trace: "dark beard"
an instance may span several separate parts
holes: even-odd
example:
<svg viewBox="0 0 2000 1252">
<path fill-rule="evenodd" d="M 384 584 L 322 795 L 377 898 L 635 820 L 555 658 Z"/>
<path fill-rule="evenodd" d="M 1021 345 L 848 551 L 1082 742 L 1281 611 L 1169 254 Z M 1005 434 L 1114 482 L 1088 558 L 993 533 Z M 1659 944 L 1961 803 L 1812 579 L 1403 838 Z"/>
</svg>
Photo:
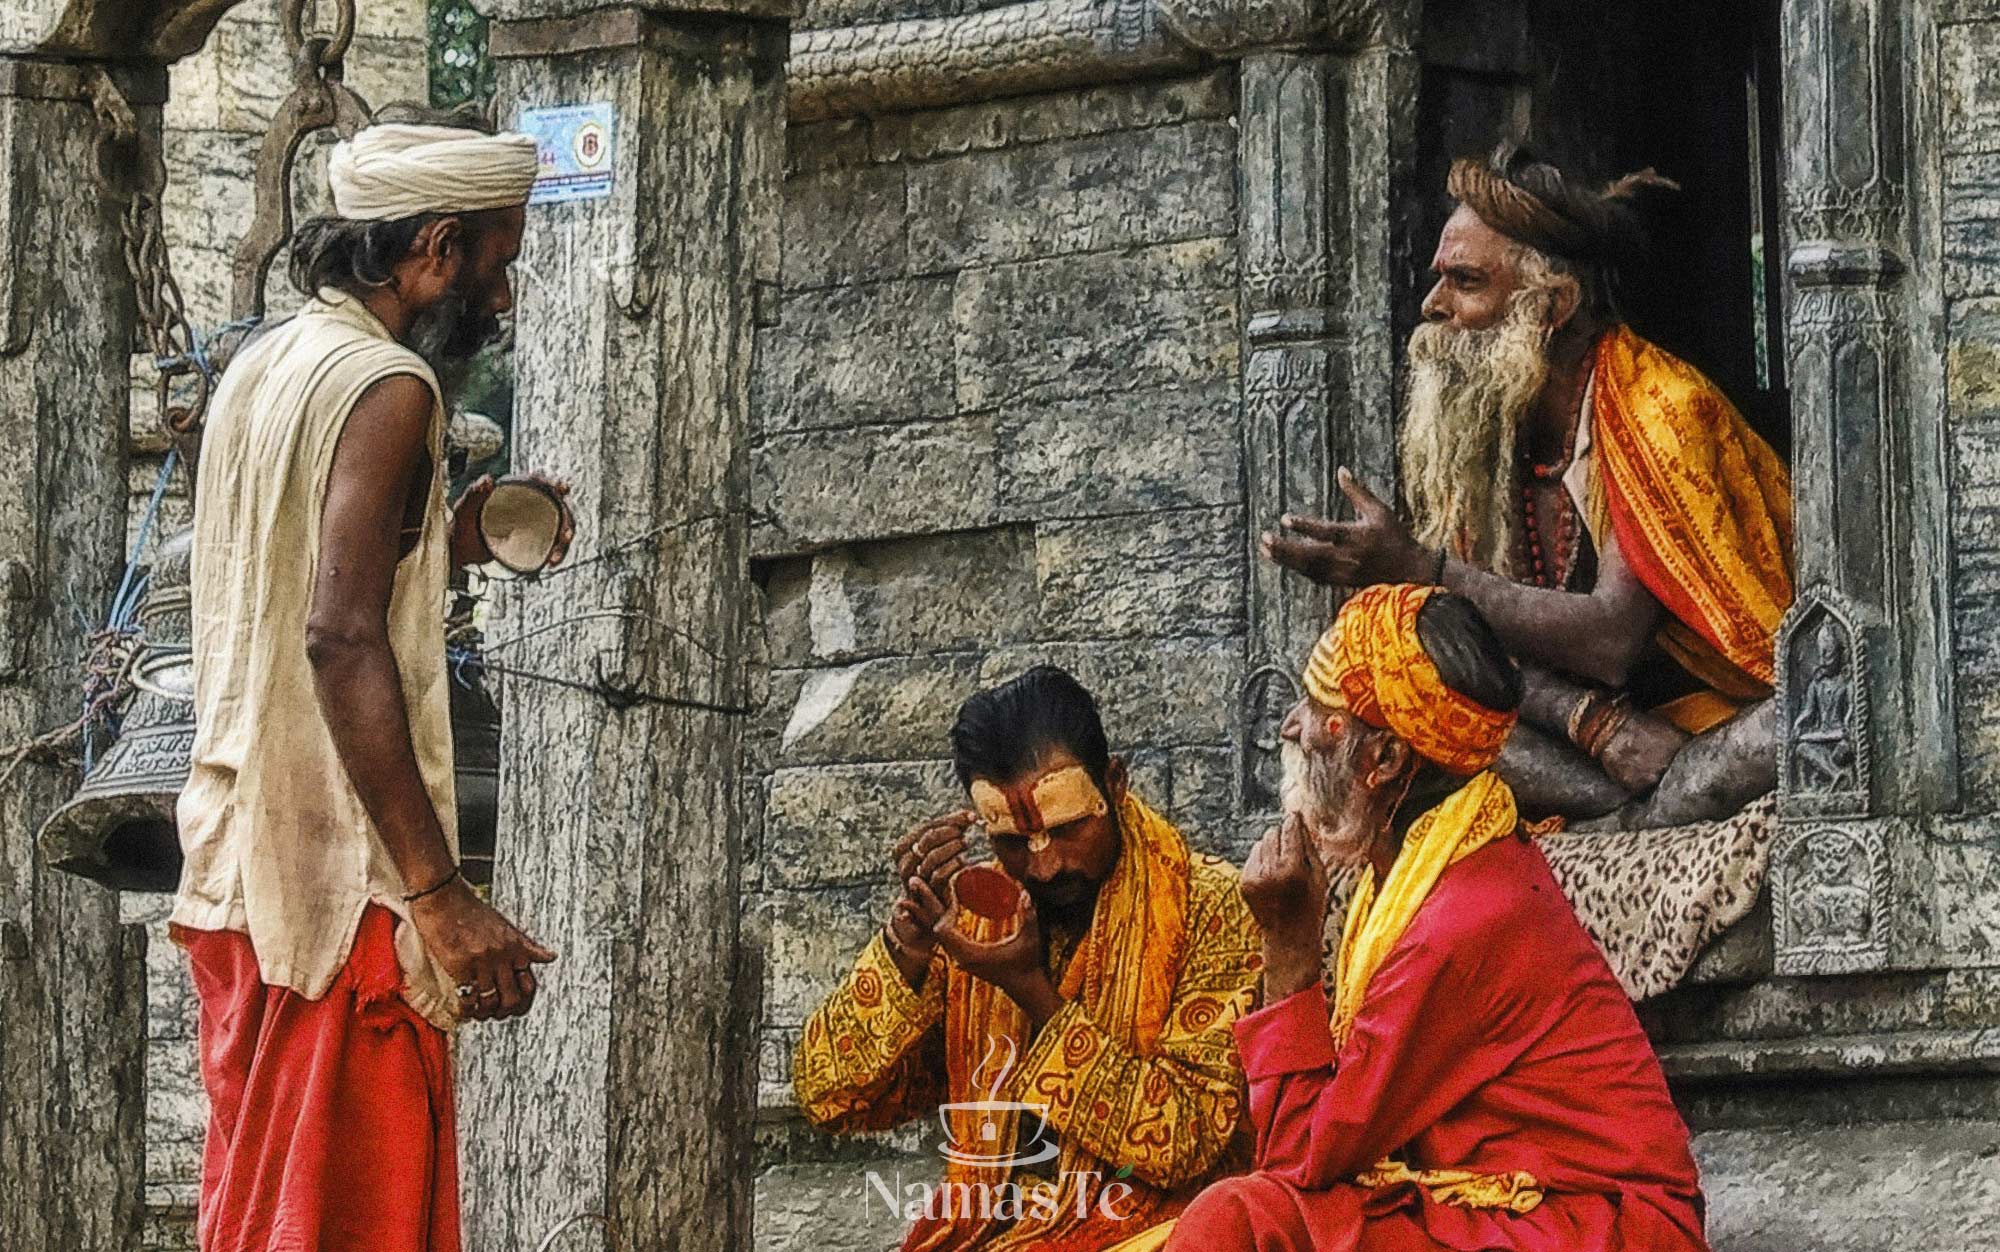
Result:
<svg viewBox="0 0 2000 1252">
<path fill-rule="evenodd" d="M 1074 926 L 1087 923 L 1094 910 L 1099 884 L 1094 883 L 1085 875 L 1073 871 L 1060 874 L 1045 884 L 1027 884 L 1026 888 L 1034 900 L 1038 914 L 1053 923 Z"/>
<path fill-rule="evenodd" d="M 499 319 L 491 314 L 473 312 L 471 304 L 463 292 L 455 288 L 414 319 L 409 332 L 410 345 L 432 368 L 448 401 L 465 382 L 474 360 L 483 349 L 502 340 L 503 328 Z"/>
</svg>

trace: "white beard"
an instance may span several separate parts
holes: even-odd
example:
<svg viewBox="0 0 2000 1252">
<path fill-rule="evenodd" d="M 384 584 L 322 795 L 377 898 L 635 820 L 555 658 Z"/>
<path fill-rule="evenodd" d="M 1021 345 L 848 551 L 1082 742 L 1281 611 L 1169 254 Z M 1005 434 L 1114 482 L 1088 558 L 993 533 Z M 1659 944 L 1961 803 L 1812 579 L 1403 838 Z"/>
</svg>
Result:
<svg viewBox="0 0 2000 1252">
<path fill-rule="evenodd" d="M 1317 836 L 1320 806 L 1310 794 L 1305 750 L 1289 738 L 1280 743 L 1281 762 L 1280 809 L 1285 818 L 1298 817 Z"/>
<path fill-rule="evenodd" d="M 1411 505 L 1417 538 L 1427 546 L 1464 543 L 1464 555 L 1478 565 L 1502 574 L 1511 573 L 1516 535 L 1514 469 L 1519 427 L 1546 384 L 1548 333 L 1543 322 L 1543 291 L 1531 287 L 1515 295 L 1502 322 L 1481 331 L 1455 330 L 1440 324 L 1422 324 L 1411 335 L 1406 407 L 1400 446 L 1405 495 Z"/>
</svg>

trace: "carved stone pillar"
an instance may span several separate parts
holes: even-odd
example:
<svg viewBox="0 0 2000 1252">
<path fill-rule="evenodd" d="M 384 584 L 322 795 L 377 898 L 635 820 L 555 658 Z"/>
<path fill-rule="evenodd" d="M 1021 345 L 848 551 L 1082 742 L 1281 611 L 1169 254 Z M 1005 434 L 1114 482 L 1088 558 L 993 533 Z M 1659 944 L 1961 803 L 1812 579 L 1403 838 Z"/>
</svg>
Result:
<svg viewBox="0 0 2000 1252">
<path fill-rule="evenodd" d="M 590 11 L 564 0 L 493 0 L 503 123 L 530 107 L 608 105 L 610 117 L 584 152 L 610 151 L 608 196 L 532 206 L 516 277 L 516 462 L 568 478 L 580 526 L 575 569 L 505 596 L 493 634 L 523 641 L 500 660 L 588 685 L 603 677 L 613 697 L 509 678 L 504 703 L 496 905 L 561 954 L 529 1019 L 467 1031 L 461 1097 L 469 1247 L 530 1249 L 569 1219 L 607 1219 L 621 1248 L 696 1251 L 748 1248 L 757 973 L 738 920 L 746 838 L 740 734 L 753 694 L 756 593 L 748 571 L 748 428 L 755 294 L 776 272 L 788 11 L 756 0 Z M 558 1242 L 564 1249 L 613 1246 L 609 1235 L 576 1231 Z"/>
<path fill-rule="evenodd" d="M 126 437 L 134 324 L 116 211 L 94 182 L 93 113 L 85 92 L 91 65 L 15 54 L 0 30 L 0 442 L 8 451 L 0 460 L 0 741 L 11 745 L 77 717 L 87 636 L 107 611 L 123 561 Z M 75 781 L 41 764 L 23 763 L 0 789 L 0 1116 L 0 1248 L 123 1252 L 139 1242 L 145 1014 L 144 932 L 119 926 L 116 894 L 39 862 L 32 835 Z M 116 79 L 134 104 L 155 106 L 164 98 L 165 74 L 156 68 L 121 72 Z M 140 124 L 159 129 L 157 107 L 140 107 Z"/>
<path fill-rule="evenodd" d="M 1921 856 L 1901 818 L 1952 808 L 1957 801 L 1957 757 L 1949 628 L 1948 482 L 1934 346 L 1926 347 L 1925 291 L 1935 287 L 1914 278 L 1912 241 L 1921 226 L 1906 145 L 1912 60 L 1902 7 L 1877 0 L 1792 0 L 1784 6 L 1786 137 L 1783 174 L 1790 292 L 1788 331 L 1795 453 L 1797 601 L 1778 639 L 1781 810 L 1787 825 L 1773 852 L 1772 884 L 1779 972 L 1804 973 L 1865 969 L 1921 959 L 1927 907 Z"/>
<path fill-rule="evenodd" d="M 1408 26 L 1399 3 L 1248 3 L 1243 0 L 1161 0 L 1162 21 L 1177 37 L 1202 52 L 1239 61 L 1239 313 L 1243 333 L 1242 418 L 1246 471 L 1247 614 L 1245 684 L 1239 696 L 1234 794 L 1236 814 L 1253 826 L 1278 804 L 1278 725 L 1298 694 L 1297 674 L 1308 650 L 1331 618 L 1332 596 L 1261 560 L 1257 538 L 1288 511 L 1327 517 L 1341 512 L 1333 471 L 1343 462 L 1385 491 L 1395 486 L 1392 259 L 1402 242 L 1395 213 L 1396 178 L 1414 154 L 1414 60 L 1400 35 Z"/>
<path fill-rule="evenodd" d="M 1342 80 L 1331 54 L 1266 52 L 1247 55 L 1241 63 L 1239 118 L 1240 217 L 1239 221 L 1240 309 L 1243 320 L 1242 414 L 1246 472 L 1246 537 L 1248 542 L 1247 663 L 1239 726 L 1237 811 L 1245 816 L 1272 812 L 1278 804 L 1277 726 L 1297 697 L 1300 662 L 1329 619 L 1331 596 L 1261 559 L 1257 537 L 1287 512 L 1329 516 L 1334 423 L 1342 415 L 1344 321 L 1334 302 L 1338 144 Z"/>
</svg>

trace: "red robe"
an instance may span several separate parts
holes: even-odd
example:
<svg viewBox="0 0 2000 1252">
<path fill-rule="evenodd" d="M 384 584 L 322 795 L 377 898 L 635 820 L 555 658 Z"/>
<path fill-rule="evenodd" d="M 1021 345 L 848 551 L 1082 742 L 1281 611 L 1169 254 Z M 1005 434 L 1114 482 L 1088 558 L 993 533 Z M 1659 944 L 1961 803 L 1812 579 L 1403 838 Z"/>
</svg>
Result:
<svg viewBox="0 0 2000 1252">
<path fill-rule="evenodd" d="M 1704 1251 L 1703 1204 L 1686 1129 L 1629 1002 L 1551 876 L 1541 853 L 1525 836 L 1496 840 L 1448 869 L 1370 983 L 1348 1044 L 1336 1055 L 1330 1038 L 1328 1000 L 1316 985 L 1241 1020 L 1234 1027 L 1249 1080 L 1258 1172 L 1209 1187 L 1182 1216 L 1167 1246 L 1192 1252 L 1338 1252 L 1436 1248 L 1533 1252 Z M 1348 1180 L 1386 1156 L 1423 1168 L 1531 1172 L 1545 1193 L 1539 1206 L 1526 1213 L 1442 1206 L 1413 1185 L 1370 1190 Z"/>
<path fill-rule="evenodd" d="M 402 978 L 394 947 L 395 915 L 373 903 L 364 912 L 350 956 L 326 995 L 317 1001 L 263 983 L 248 934 L 174 927 L 173 936 L 187 950 L 200 1003 L 200 1066 L 211 1109 L 199 1196 L 198 1237 L 203 1252 L 459 1252 L 461 1241 L 450 1046 L 445 1033 L 421 1017 L 397 994 Z"/>
</svg>

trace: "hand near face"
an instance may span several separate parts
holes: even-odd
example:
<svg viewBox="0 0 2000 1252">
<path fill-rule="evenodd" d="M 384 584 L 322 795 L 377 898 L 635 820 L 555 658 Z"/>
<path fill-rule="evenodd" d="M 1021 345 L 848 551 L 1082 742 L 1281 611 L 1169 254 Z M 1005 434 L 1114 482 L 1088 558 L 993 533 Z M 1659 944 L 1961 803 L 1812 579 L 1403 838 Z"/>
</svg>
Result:
<svg viewBox="0 0 2000 1252">
<path fill-rule="evenodd" d="M 963 970 L 1012 994 L 1027 983 L 1046 976 L 1043 966 L 1044 954 L 1038 916 L 1033 900 L 1023 891 L 1006 938 L 985 942 L 966 935 L 959 925 L 960 914 L 954 893 L 950 906 L 940 906 L 941 916 L 933 931 L 936 941 Z"/>
<path fill-rule="evenodd" d="M 897 842 L 891 855 L 899 891 L 888 925 L 893 945 L 926 962 L 938 943 L 933 929 L 945 913 L 941 900 L 946 896 L 950 877 L 963 867 L 968 828 L 975 817 L 970 811 L 962 811 L 915 826 Z"/>
<path fill-rule="evenodd" d="M 1324 585 L 1363 587 L 1379 583 L 1430 582 L 1436 571 L 1436 554 L 1421 547 L 1392 509 L 1343 467 L 1338 472 L 1338 483 L 1354 509 L 1355 520 L 1342 522 L 1288 515 L 1281 519 L 1280 530 L 1264 533 L 1260 547 L 1266 559 Z"/>
<path fill-rule="evenodd" d="M 1273 1001 L 1320 980 L 1329 880 L 1302 819 L 1294 814 L 1259 840 L 1250 854 L 1239 880 L 1239 889 L 1264 935 L 1266 1002 Z"/>
</svg>

